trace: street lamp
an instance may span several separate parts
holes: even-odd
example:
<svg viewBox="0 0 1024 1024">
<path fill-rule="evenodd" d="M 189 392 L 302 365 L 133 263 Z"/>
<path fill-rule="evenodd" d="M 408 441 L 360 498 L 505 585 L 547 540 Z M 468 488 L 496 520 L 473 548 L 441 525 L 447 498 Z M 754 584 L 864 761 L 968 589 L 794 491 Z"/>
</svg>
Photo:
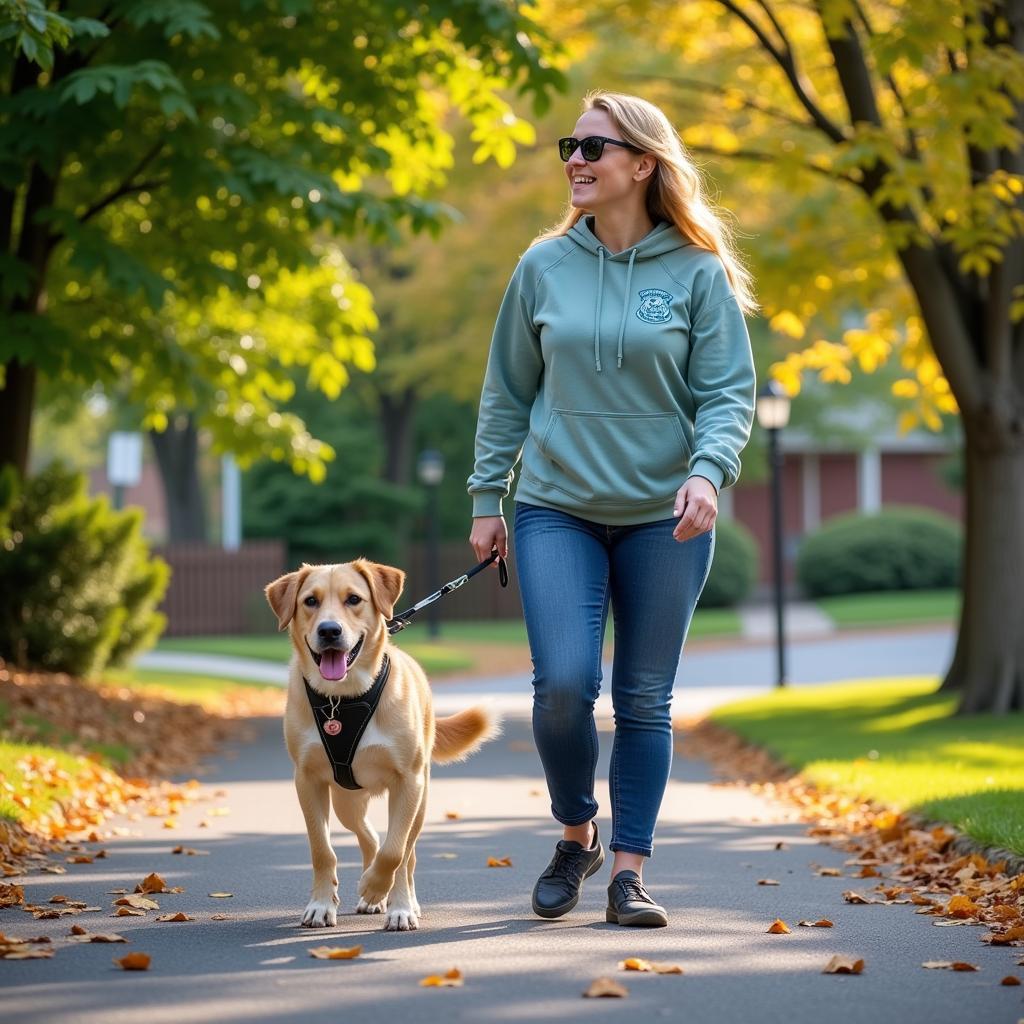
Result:
<svg viewBox="0 0 1024 1024">
<path fill-rule="evenodd" d="M 783 560 L 782 457 L 778 438 L 780 430 L 789 422 L 790 400 L 782 385 L 770 378 L 757 394 L 756 414 L 759 425 L 768 432 L 770 453 L 772 498 L 774 581 L 774 593 L 776 616 L 777 686 L 782 687 L 786 685 L 783 597 Z"/>
<path fill-rule="evenodd" d="M 440 451 L 429 449 L 421 452 L 417 460 L 417 475 L 420 483 L 428 489 L 428 511 L 429 527 L 427 553 L 427 574 L 430 581 L 429 586 L 440 587 L 438 490 L 444 476 L 445 467 L 443 455 Z M 440 633 L 440 625 L 438 615 L 438 602 L 433 602 L 427 608 L 428 634 L 431 638 L 437 638 Z"/>
</svg>

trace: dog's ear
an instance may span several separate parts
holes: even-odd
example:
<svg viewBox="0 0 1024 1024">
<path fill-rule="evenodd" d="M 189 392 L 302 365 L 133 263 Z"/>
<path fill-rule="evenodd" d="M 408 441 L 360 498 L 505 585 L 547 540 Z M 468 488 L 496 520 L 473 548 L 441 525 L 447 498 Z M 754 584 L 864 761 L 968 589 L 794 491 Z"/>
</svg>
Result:
<svg viewBox="0 0 1024 1024">
<path fill-rule="evenodd" d="M 406 575 L 402 570 L 360 558 L 354 561 L 353 566 L 367 579 L 373 601 L 378 611 L 388 619 L 393 617 L 395 604 L 402 591 Z"/>
<path fill-rule="evenodd" d="M 285 630 L 293 618 L 297 607 L 297 595 L 302 584 L 312 567 L 304 563 L 300 569 L 282 576 L 266 586 L 265 593 L 268 601 L 278 620 L 279 630 Z"/>
</svg>

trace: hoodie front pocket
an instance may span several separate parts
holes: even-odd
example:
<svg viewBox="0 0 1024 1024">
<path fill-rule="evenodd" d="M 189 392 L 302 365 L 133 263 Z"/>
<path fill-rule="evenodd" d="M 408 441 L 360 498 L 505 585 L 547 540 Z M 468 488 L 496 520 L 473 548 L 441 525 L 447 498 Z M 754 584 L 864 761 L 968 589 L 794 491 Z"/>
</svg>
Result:
<svg viewBox="0 0 1024 1024">
<path fill-rule="evenodd" d="M 684 481 L 690 454 L 676 413 L 626 413 L 586 412 L 555 409 L 538 446 L 542 458 L 522 470 L 538 483 L 564 492 L 590 504 L 612 506 L 634 503 L 652 503 L 671 500 Z"/>
</svg>

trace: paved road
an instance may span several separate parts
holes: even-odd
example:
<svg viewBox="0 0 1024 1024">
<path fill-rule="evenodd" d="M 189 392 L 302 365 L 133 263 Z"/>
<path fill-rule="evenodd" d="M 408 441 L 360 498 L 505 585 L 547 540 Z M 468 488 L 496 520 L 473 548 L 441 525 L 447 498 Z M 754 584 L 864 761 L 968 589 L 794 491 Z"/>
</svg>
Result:
<svg viewBox="0 0 1024 1024">
<path fill-rule="evenodd" d="M 465 764 L 436 769 L 416 879 L 425 914 L 417 933 L 383 933 L 379 919 L 351 914 L 358 869 L 355 843 L 337 830 L 343 913 L 335 930 L 310 932 L 296 925 L 308 896 L 310 858 L 277 720 L 257 720 L 258 741 L 228 749 L 204 777 L 204 789 L 227 792 L 180 813 L 181 828 L 167 832 L 158 818 L 123 821 L 135 834 L 108 841 L 109 859 L 69 867 L 67 876 L 34 875 L 24 879 L 27 897 L 41 903 L 57 892 L 110 908 L 110 891 L 157 871 L 185 894 L 158 896 L 162 911 L 183 909 L 197 919 L 181 925 L 95 914 L 76 919 L 93 931 L 117 929 L 131 945 L 62 945 L 52 961 L 0 962 L 0 1021 L 111 1024 L 205 1022 L 505 1021 L 599 1019 L 684 1019 L 692 1024 L 796 1024 L 886 1022 L 941 1024 L 970 1020 L 1011 1024 L 1022 1016 L 1022 990 L 999 986 L 1021 952 L 984 946 L 975 927 L 938 928 L 906 906 L 853 906 L 840 899 L 844 888 L 869 889 L 871 882 L 816 876 L 813 865 L 843 866 L 844 854 L 816 843 L 782 812 L 743 790 L 709 785 L 707 765 L 677 755 L 647 880 L 672 915 L 669 929 L 634 931 L 603 923 L 605 870 L 589 881 L 579 908 L 560 922 L 541 922 L 528 911 L 528 894 L 556 839 L 527 722 L 513 718 L 502 737 Z M 0 910 L 0 931 L 16 935 L 67 935 L 71 921 L 34 921 L 15 909 Z M 684 976 L 623 975 L 616 963 L 627 955 L 677 962 Z M 614 975 L 631 990 L 627 1000 L 583 1000 L 580 994 L 593 978 Z M 362 957 L 342 962 L 314 962 L 307 949 L 323 944 L 364 947 Z M 862 976 L 824 976 L 822 967 L 836 952 L 865 958 Z M 421 989 L 418 979 L 456 966 L 466 974 L 463 989 Z M 148 973 L 122 973 L 110 960 L 128 950 L 144 950 L 154 958 Z M 982 966 L 975 974 L 923 970 L 922 961 L 968 960 Z M 210 852 L 205 858 L 173 856 L 170 848 L 181 842 Z M 796 921 L 828 915 L 834 930 L 797 928 Z M 767 935 L 766 928 L 777 915 L 794 926 L 791 935 Z M 197 827 L 211 806 L 229 806 L 230 815 L 209 817 L 210 828 Z M 487 856 L 512 856 L 511 869 L 488 869 Z M 605 779 L 610 736 L 605 725 L 599 779 Z M 600 783 L 601 823 L 607 831 L 606 790 Z M 235 894 L 229 901 L 208 898 L 216 890 Z M 757 886 L 761 877 L 778 879 L 779 887 Z M 213 923 L 212 912 L 229 912 L 232 919 Z M 383 828 L 383 805 L 377 804 L 375 820 Z"/>
</svg>

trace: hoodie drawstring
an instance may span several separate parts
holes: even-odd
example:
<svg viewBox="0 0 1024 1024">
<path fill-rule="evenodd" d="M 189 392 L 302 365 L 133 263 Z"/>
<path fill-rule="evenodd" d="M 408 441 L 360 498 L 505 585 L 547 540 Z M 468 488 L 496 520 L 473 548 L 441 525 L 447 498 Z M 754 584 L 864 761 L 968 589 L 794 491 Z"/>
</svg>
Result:
<svg viewBox="0 0 1024 1024">
<path fill-rule="evenodd" d="M 603 294 L 603 285 L 605 250 L 605 246 L 599 246 L 597 250 L 598 256 L 598 275 L 594 333 L 594 354 L 596 371 L 601 373 L 602 369 L 600 355 L 600 324 Z M 633 269 L 638 250 L 635 246 L 631 251 L 626 274 L 625 291 L 617 344 L 617 367 L 621 368 L 623 357 L 623 346 L 626 322 L 630 303 L 630 292 Z"/>
<path fill-rule="evenodd" d="M 595 312 L 594 349 L 596 371 L 601 373 L 600 350 L 600 322 L 603 286 L 604 246 L 598 246 L 598 275 L 597 294 Z"/>
<path fill-rule="evenodd" d="M 631 279 L 634 263 L 637 253 L 637 248 L 633 248 L 629 260 L 626 277 L 624 300 L 623 305 L 618 338 L 617 355 L 617 367 L 621 368 L 623 357 L 623 343 L 625 327 L 630 301 L 630 293 Z"/>
</svg>

